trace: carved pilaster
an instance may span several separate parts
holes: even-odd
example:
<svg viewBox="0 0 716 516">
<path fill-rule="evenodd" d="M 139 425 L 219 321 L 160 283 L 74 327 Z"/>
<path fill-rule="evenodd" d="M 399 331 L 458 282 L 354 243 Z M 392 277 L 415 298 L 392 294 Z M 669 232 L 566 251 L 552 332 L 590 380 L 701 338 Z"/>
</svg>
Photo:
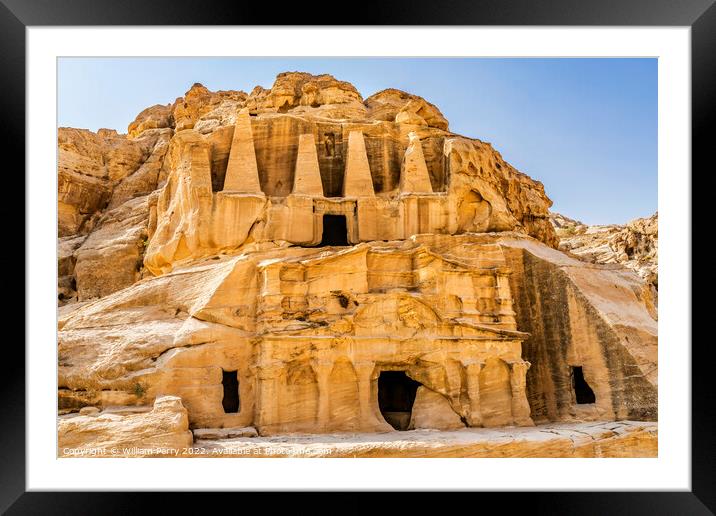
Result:
<svg viewBox="0 0 716 516">
<path fill-rule="evenodd" d="M 511 369 L 510 381 L 512 393 L 512 415 L 514 420 L 514 424 L 518 426 L 535 426 L 530 416 L 530 409 L 526 393 L 526 374 L 531 364 L 527 361 L 519 360 L 510 363 Z"/>
<path fill-rule="evenodd" d="M 470 403 L 469 407 L 468 424 L 472 427 L 478 427 L 482 426 L 482 419 L 480 401 L 479 376 L 484 363 L 474 360 L 469 361 L 464 361 L 463 365 L 467 382 L 467 391 Z"/>
<path fill-rule="evenodd" d="M 257 393 L 256 424 L 260 428 L 279 423 L 279 412 L 278 379 L 283 371 L 283 364 L 279 363 L 270 363 L 257 366 Z"/>
<path fill-rule="evenodd" d="M 319 395 L 318 404 L 318 415 L 317 413 L 318 424 L 321 429 L 325 429 L 328 425 L 329 419 L 330 388 L 329 384 L 330 376 L 334 364 L 332 360 L 312 360 L 311 364 L 317 379 Z"/>
<path fill-rule="evenodd" d="M 372 377 L 375 366 L 375 362 L 358 362 L 353 364 L 357 375 L 358 383 L 358 392 L 361 423 L 371 422 L 372 423 L 375 417 L 371 404 L 371 385 Z"/>
</svg>

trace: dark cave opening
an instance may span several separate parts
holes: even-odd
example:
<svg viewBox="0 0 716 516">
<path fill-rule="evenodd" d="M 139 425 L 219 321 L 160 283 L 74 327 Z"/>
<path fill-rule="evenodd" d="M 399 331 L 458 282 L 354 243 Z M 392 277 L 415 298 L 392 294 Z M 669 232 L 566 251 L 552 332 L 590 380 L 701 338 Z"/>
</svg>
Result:
<svg viewBox="0 0 716 516">
<path fill-rule="evenodd" d="M 421 384 L 406 375 L 405 371 L 382 371 L 378 379 L 378 398 L 380 411 L 386 421 L 395 429 L 403 431 L 408 429 L 411 417 L 417 389 Z"/>
<path fill-rule="evenodd" d="M 582 366 L 572 366 L 572 381 L 573 387 L 576 397 L 577 404 L 591 404 L 595 403 L 596 399 L 594 392 L 584 378 Z"/>
<path fill-rule="evenodd" d="M 223 408 L 225 413 L 237 413 L 240 409 L 239 384 L 237 371 L 228 371 L 222 370 L 223 397 L 222 402 Z"/>
<path fill-rule="evenodd" d="M 348 246 L 349 244 L 347 238 L 347 224 L 345 215 L 323 215 L 323 231 L 320 246 Z"/>
</svg>

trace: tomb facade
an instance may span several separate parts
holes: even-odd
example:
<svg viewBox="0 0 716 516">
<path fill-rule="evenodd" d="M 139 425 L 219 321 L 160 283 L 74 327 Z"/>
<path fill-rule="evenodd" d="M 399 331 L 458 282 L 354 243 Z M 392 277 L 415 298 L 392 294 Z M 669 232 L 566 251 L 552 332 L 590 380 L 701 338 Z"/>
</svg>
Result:
<svg viewBox="0 0 716 516">
<path fill-rule="evenodd" d="M 388 89 L 364 101 L 352 86 L 321 76 L 281 74 L 273 88 L 213 101 L 203 93 L 174 113 L 170 139 L 164 140 L 156 187 L 146 197 L 140 280 L 63 312 L 59 324 L 59 409 L 71 412 L 85 406 L 140 406 L 165 396 L 181 400 L 191 429 L 254 427 L 260 435 L 524 426 L 547 421 L 656 419 L 656 325 L 643 284 L 628 271 L 583 263 L 555 249 L 558 243 L 548 219 L 549 201 L 541 184 L 514 169 L 486 143 L 451 133 L 438 109 L 419 97 Z M 139 140 L 155 129 L 147 122 L 130 125 L 131 138 Z M 213 111 L 205 111 L 202 102 L 213 102 Z"/>
</svg>

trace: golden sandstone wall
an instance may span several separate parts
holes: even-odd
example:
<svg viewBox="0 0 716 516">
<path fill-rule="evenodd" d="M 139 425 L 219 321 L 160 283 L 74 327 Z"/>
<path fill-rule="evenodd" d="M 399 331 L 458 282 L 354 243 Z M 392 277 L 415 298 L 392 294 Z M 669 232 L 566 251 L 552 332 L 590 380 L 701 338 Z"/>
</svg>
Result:
<svg viewBox="0 0 716 516">
<path fill-rule="evenodd" d="M 542 184 L 511 168 L 488 144 L 451 133 L 439 109 L 419 97 L 389 89 L 364 100 L 354 87 L 325 75 L 280 74 L 271 90 L 213 93 L 198 84 L 172 105 L 148 108 L 130 125 L 128 136 L 60 128 L 60 197 L 58 391 L 62 433 L 92 436 L 92 414 L 68 424 L 80 409 L 139 411 L 164 398 L 180 420 L 185 406 L 187 427 L 194 429 L 254 427 L 262 435 L 304 432 L 384 432 L 397 428 L 453 430 L 468 427 L 530 426 L 534 423 L 626 419 L 657 419 L 657 338 L 654 302 L 638 277 L 623 268 L 585 263 L 554 249 L 557 244 Z M 596 400 L 582 402 L 574 375 L 582 376 Z M 184 440 L 181 429 L 168 422 L 171 435 Z M 141 426 L 154 415 L 128 418 Z"/>
</svg>

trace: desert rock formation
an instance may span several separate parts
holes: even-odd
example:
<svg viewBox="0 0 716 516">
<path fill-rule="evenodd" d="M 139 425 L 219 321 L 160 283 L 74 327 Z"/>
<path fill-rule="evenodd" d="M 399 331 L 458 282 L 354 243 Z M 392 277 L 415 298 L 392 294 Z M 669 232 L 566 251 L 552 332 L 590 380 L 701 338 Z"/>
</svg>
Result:
<svg viewBox="0 0 716 516">
<path fill-rule="evenodd" d="M 172 454 L 172 450 L 182 450 L 192 445 L 194 436 L 188 429 L 187 410 L 182 406 L 180 398 L 172 396 L 163 396 L 156 399 L 151 410 L 141 409 L 110 410 L 102 412 L 95 407 L 85 407 L 77 413 L 60 419 L 58 426 L 58 448 L 60 456 L 95 457 L 108 457 L 117 456 L 130 457 L 153 456 L 167 456 Z"/>
<path fill-rule="evenodd" d="M 658 288 L 658 213 L 646 218 L 639 218 L 622 225 L 587 225 L 556 213 L 551 213 L 551 220 L 559 239 L 559 249 L 593 263 L 610 264 L 616 263 L 632 269 L 647 282 Z"/>
<path fill-rule="evenodd" d="M 390 88 L 365 99 L 351 84 L 327 76 L 293 72 L 278 75 L 271 89 L 212 92 L 198 83 L 172 104 L 147 108 L 130 124 L 127 135 L 59 128 L 58 363 L 60 445 L 80 447 L 116 441 L 159 444 L 198 439 L 257 439 L 251 435 L 393 432 L 397 430 L 463 432 L 540 424 L 657 420 L 657 333 L 655 299 L 648 285 L 632 271 L 580 260 L 560 251 L 543 185 L 513 168 L 487 143 L 451 133 L 439 109 L 422 98 Z M 656 430 L 639 433 L 647 442 L 638 449 L 653 449 Z M 163 429 L 159 441 L 145 429 L 155 421 Z M 594 446 L 556 454 L 599 454 Z"/>
</svg>

